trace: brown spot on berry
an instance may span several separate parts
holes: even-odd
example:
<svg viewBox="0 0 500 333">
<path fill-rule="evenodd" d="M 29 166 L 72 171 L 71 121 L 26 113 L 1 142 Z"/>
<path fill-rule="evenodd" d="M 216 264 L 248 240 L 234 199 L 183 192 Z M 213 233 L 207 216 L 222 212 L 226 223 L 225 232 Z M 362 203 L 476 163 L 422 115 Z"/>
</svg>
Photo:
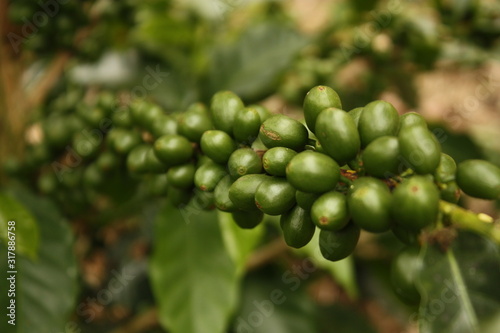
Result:
<svg viewBox="0 0 500 333">
<path fill-rule="evenodd" d="M 320 224 L 325 225 L 327 225 L 329 221 L 329 219 L 327 217 L 323 216 L 319 218 L 319 220 Z"/>
<path fill-rule="evenodd" d="M 265 135 L 272 140 L 278 141 L 276 140 L 281 140 L 281 138 L 279 134 L 273 131 L 268 130 L 263 126 L 262 125 L 260 131 Z"/>
<path fill-rule="evenodd" d="M 418 186 L 412 186 L 411 189 L 412 193 L 413 191 L 414 193 L 419 191 L 419 190 Z"/>
</svg>

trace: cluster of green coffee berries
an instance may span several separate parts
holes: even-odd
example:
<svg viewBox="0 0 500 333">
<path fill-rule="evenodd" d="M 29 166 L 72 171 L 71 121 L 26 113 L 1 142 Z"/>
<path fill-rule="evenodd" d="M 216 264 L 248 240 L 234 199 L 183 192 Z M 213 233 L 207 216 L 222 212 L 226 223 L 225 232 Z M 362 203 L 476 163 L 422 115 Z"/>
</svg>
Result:
<svg viewBox="0 0 500 333">
<path fill-rule="evenodd" d="M 29 160 L 54 161 L 39 174 L 38 183 L 41 192 L 60 194 L 62 202 L 79 192 L 73 190 L 81 185 L 93 195 L 85 197 L 89 204 L 96 198 L 95 194 L 118 187 L 118 192 L 135 191 L 139 183 L 146 183 L 152 195 L 168 197 L 173 204 L 182 208 L 195 201 L 200 209 L 217 209 L 230 213 L 241 228 L 253 228 L 263 221 L 264 214 L 278 216 L 286 243 L 292 247 L 299 248 L 309 243 L 317 227 L 320 233 L 320 248 L 325 258 L 335 261 L 346 257 L 355 249 L 361 230 L 376 233 L 391 231 L 405 244 L 415 243 L 421 230 L 436 223 L 438 219 L 440 199 L 456 203 L 462 190 L 472 196 L 485 199 L 497 199 L 500 195 L 500 169 L 491 163 L 480 160 L 468 160 L 457 165 L 451 157 L 441 152 L 440 144 L 419 113 L 407 113 L 400 116 L 392 105 L 384 101 L 375 101 L 347 112 L 343 110 L 338 94 L 327 86 L 316 86 L 307 93 L 303 106 L 305 124 L 284 114 L 273 114 L 260 105 L 245 106 L 241 99 L 230 91 L 215 93 L 208 107 L 200 103 L 193 104 L 185 112 L 168 114 L 155 104 L 139 99 L 121 107 L 113 95 L 103 93 L 93 105 L 78 105 L 75 112 L 71 96 L 54 102 L 66 106 L 59 112 L 42 117 L 43 141 L 33 148 Z M 61 191 L 61 183 L 68 186 L 68 191 Z M 76 165 L 67 165 L 76 159 L 82 160 Z"/>
<path fill-rule="evenodd" d="M 442 153 L 440 145 L 422 117 L 416 113 L 408 113 L 400 116 L 392 105 L 384 101 L 374 101 L 363 107 L 344 112 L 338 94 L 330 87 L 318 86 L 310 90 L 304 100 L 305 125 L 299 121 L 281 114 L 272 114 L 263 107 L 255 105 L 246 106 L 237 95 L 227 90 L 214 95 L 208 109 L 201 104 L 195 104 L 174 119 L 158 108 L 144 102 L 135 103 L 129 108 L 131 121 L 141 126 L 154 136 L 150 143 L 136 144 L 141 140 L 139 135 L 114 128 L 107 137 L 115 151 L 126 150 L 122 146 L 133 147 L 128 151 L 127 164 L 129 171 L 136 173 L 155 173 L 166 176 L 167 194 L 176 205 L 185 205 L 194 197 L 202 196 L 205 209 L 215 208 L 230 213 L 241 228 L 253 228 L 263 220 L 264 214 L 280 216 L 280 223 L 286 243 L 292 247 L 300 248 L 310 241 L 316 228 L 320 229 L 320 248 L 326 259 L 339 260 L 351 254 L 357 243 L 361 229 L 376 233 L 392 230 L 396 236 L 406 243 L 413 243 L 421 230 L 433 224 L 438 220 L 440 199 L 457 202 L 460 188 L 470 195 L 486 199 L 497 199 L 500 194 L 500 169 L 487 161 L 466 161 L 457 166 L 451 157 Z"/>
</svg>

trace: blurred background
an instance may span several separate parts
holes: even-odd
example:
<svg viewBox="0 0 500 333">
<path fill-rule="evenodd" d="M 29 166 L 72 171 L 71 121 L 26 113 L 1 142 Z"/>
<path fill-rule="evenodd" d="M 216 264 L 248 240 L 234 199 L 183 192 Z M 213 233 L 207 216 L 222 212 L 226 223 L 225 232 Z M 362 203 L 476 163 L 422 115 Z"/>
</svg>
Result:
<svg viewBox="0 0 500 333">
<path fill-rule="evenodd" d="M 0 176 L 0 186 L 5 189 L 22 185 L 48 200 L 38 204 L 42 214 L 58 214 L 44 219 L 66 219 L 74 243 L 63 251 L 75 252 L 65 265 L 73 270 L 75 278 L 68 282 L 68 291 L 56 290 L 49 294 L 70 294 L 64 320 L 66 332 L 168 332 L 168 321 L 159 318 L 156 308 L 157 293 L 152 292 L 148 265 L 153 235 L 152 226 L 159 206 L 140 194 L 147 185 L 121 174 L 108 178 L 98 194 L 86 190 L 82 179 L 94 179 L 90 171 L 71 171 L 67 180 L 55 185 L 51 172 L 65 146 L 57 143 L 76 140 L 69 124 L 75 115 L 98 127 L 103 116 L 98 109 L 111 109 L 138 97 L 158 104 L 169 113 L 183 112 L 194 102 L 208 103 L 214 93 L 225 88 L 238 94 L 246 104 L 259 103 L 276 113 L 284 113 L 300 120 L 303 97 L 313 85 L 329 85 L 339 93 L 346 111 L 380 98 L 389 101 L 402 113 L 415 110 L 424 116 L 438 135 L 445 151 L 457 160 L 484 158 L 500 166 L 500 2 L 493 0 L 382 0 L 376 1 L 348 0 L 176 0 L 0 1 L 0 161 L 3 166 Z M 227 321 L 227 332 L 418 332 L 411 317 L 417 308 L 402 304 L 387 285 L 388 261 L 397 246 L 389 237 L 364 235 L 356 254 L 356 261 L 311 272 L 314 277 L 302 277 L 293 270 L 305 264 L 300 253 L 290 252 L 276 237 L 277 231 L 271 228 L 252 236 L 243 273 L 239 299 Z M 256 300 L 266 300 L 275 288 L 290 291 L 284 304 L 273 308 L 273 316 L 266 316 L 266 308 L 253 316 Z M 498 204 L 464 197 L 462 206 L 498 217 Z M 104 299 L 110 282 L 125 276 L 126 284 L 108 300 L 91 302 L 99 296 Z M 265 318 L 260 325 L 249 324 Z"/>
</svg>

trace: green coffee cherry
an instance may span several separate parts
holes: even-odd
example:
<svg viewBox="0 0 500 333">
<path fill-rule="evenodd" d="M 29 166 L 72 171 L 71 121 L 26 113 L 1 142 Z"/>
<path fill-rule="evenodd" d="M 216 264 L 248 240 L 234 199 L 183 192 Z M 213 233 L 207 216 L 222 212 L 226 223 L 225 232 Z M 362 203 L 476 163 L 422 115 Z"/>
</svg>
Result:
<svg viewBox="0 0 500 333">
<path fill-rule="evenodd" d="M 172 135 L 177 134 L 178 128 L 177 121 L 171 116 L 165 114 L 161 114 L 150 125 L 148 129 L 155 138 L 158 138 L 165 135 Z M 180 133 L 181 135 L 185 136 L 184 134 Z"/>
<path fill-rule="evenodd" d="M 420 295 L 416 286 L 416 282 L 423 268 L 423 259 L 420 256 L 420 248 L 413 245 L 402 250 L 393 260 L 391 266 L 391 281 L 394 289 L 401 299 L 411 304 L 418 304 L 420 300 Z"/>
<path fill-rule="evenodd" d="M 106 91 L 104 91 L 99 94 L 99 98 L 97 102 L 97 105 L 102 108 L 106 110 L 109 112 L 115 109 L 116 107 L 116 98 L 114 94 L 110 92 Z M 73 102 L 77 102 L 76 98 Z M 77 95 L 75 92 L 75 99 Z"/>
<path fill-rule="evenodd" d="M 433 174 L 439 164 L 441 156 L 441 147 L 435 136 L 425 127 L 416 125 L 402 128 L 398 136 L 400 151 L 403 158 L 416 173 L 423 174 Z"/>
<path fill-rule="evenodd" d="M 150 106 L 143 109 L 142 112 L 142 116 L 138 123 L 144 127 L 146 129 L 150 131 L 152 129 L 159 119 L 164 118 L 162 117 L 166 115 L 165 113 L 159 106 L 151 104 Z"/>
<path fill-rule="evenodd" d="M 286 176 L 288 181 L 298 190 L 310 193 L 322 193 L 332 190 L 338 182 L 340 175 L 340 169 L 338 165 L 333 159 L 326 155 L 320 153 L 309 151 L 305 151 L 296 155 L 289 163 L 286 169 Z"/>
<path fill-rule="evenodd" d="M 107 112 L 103 109 L 99 107 L 89 107 L 86 105 L 79 107 L 76 108 L 76 112 L 79 117 L 85 122 L 87 126 L 89 126 L 93 128 L 98 128 L 102 120 L 107 117 Z"/>
<path fill-rule="evenodd" d="M 335 108 L 342 109 L 341 101 L 339 96 L 332 88 L 325 86 L 316 86 L 309 90 L 304 100 L 303 107 L 305 120 L 308 128 L 313 132 L 315 132 L 316 119 L 320 112 L 327 108 Z"/>
<path fill-rule="evenodd" d="M 262 142 L 258 136 L 255 141 L 251 144 L 251 148 L 257 151 L 264 151 L 268 149 Z"/>
<path fill-rule="evenodd" d="M 159 160 L 166 164 L 171 166 L 183 164 L 188 162 L 192 158 L 193 152 L 193 148 L 191 144 L 185 137 L 178 135 L 164 135 L 157 139 L 154 144 L 154 149 L 155 153 Z"/>
<path fill-rule="evenodd" d="M 292 185 L 289 184 L 285 178 L 275 177 L 269 177 L 263 181 L 257 188 L 255 195 L 255 204 L 259 210 L 269 215 L 280 215 L 291 209 L 295 204 L 295 190 Z"/>
<path fill-rule="evenodd" d="M 210 112 L 205 104 L 204 104 L 200 102 L 197 102 L 190 104 L 187 109 L 186 112 L 187 113 L 201 114 L 210 116 Z"/>
<path fill-rule="evenodd" d="M 490 200 L 494 200 L 500 198 L 500 168 L 490 162 L 482 160 L 467 160 L 458 164 L 456 175 L 456 182 L 465 193 L 473 197 Z"/>
<path fill-rule="evenodd" d="M 438 166 L 434 173 L 434 177 L 437 182 L 446 183 L 455 180 L 455 176 L 457 168 L 456 163 L 452 157 L 446 154 L 441 153 L 440 157 L 440 161 Z"/>
<path fill-rule="evenodd" d="M 354 181 L 349 191 L 347 200 L 349 209 L 353 222 L 361 228 L 367 231 L 376 233 L 388 231 L 391 226 L 391 217 L 390 213 L 391 207 L 391 194 L 387 186 L 383 182 L 378 179 L 369 177 L 361 177 Z"/>
<path fill-rule="evenodd" d="M 320 196 L 313 204 L 310 212 L 312 220 L 317 227 L 323 230 L 339 230 L 345 227 L 349 221 L 349 210 L 348 212 L 346 197 L 341 193 L 334 191 L 330 191 Z"/>
<path fill-rule="evenodd" d="M 57 148 L 61 148 L 68 144 L 72 137 L 73 133 L 72 129 L 68 125 L 68 116 L 52 115 L 44 120 L 42 124 L 44 139 L 49 145 Z"/>
<path fill-rule="evenodd" d="M 397 137 L 393 136 L 384 136 L 376 139 L 369 143 L 361 155 L 364 168 L 367 174 L 380 178 L 388 178 L 398 174 L 405 170 L 404 165 L 400 159 L 399 142 Z"/>
<path fill-rule="evenodd" d="M 435 222 L 437 218 L 439 210 L 439 192 L 432 180 L 424 176 L 414 176 L 400 183 L 393 192 L 392 207 L 391 212 L 395 223 L 399 224 L 408 229 L 419 230 Z"/>
<path fill-rule="evenodd" d="M 211 130 L 204 132 L 200 140 L 201 149 L 203 153 L 217 163 L 223 164 L 227 163 L 230 156 L 236 148 L 236 145 L 232 138 L 226 132 L 219 130 Z"/>
<path fill-rule="evenodd" d="M 147 173 L 149 170 L 146 160 L 146 156 L 149 150 L 150 150 L 150 146 L 146 144 L 141 144 L 132 149 L 127 156 L 126 164 L 129 171 L 135 174 L 140 174 Z"/>
<path fill-rule="evenodd" d="M 74 136 L 72 142 L 72 146 L 77 154 L 84 159 L 95 156 L 98 152 L 100 148 L 100 142 L 95 142 L 84 135 L 83 132 L 77 132 Z"/>
<path fill-rule="evenodd" d="M 58 187 L 59 182 L 54 172 L 47 172 L 42 174 L 41 174 L 37 182 L 37 186 L 40 192 L 44 194 L 51 194 L 56 192 Z"/>
<path fill-rule="evenodd" d="M 262 163 L 265 170 L 268 173 L 275 176 L 282 176 L 282 177 L 286 175 L 286 167 L 293 157 L 298 154 L 294 150 L 284 147 L 275 147 L 270 149 L 265 152 L 262 158 Z"/>
<path fill-rule="evenodd" d="M 354 121 L 357 128 L 359 124 L 359 120 L 364 109 L 363 107 L 358 107 L 354 109 L 353 109 L 348 112 L 348 114 Z"/>
<path fill-rule="evenodd" d="M 264 217 L 264 213 L 263 213 L 259 210 L 256 210 L 252 211 L 236 211 L 232 213 L 232 217 L 233 219 L 240 228 L 247 229 L 252 229 L 259 225 L 262 221 Z"/>
<path fill-rule="evenodd" d="M 123 129 L 119 128 L 113 128 L 109 133 L 107 138 L 109 146 L 115 151 L 120 154 L 124 155 L 129 153 L 132 149 L 142 143 L 142 139 L 140 134 L 136 131 Z"/>
<path fill-rule="evenodd" d="M 287 212 L 281 215 L 280 224 L 286 244 L 291 247 L 296 248 L 300 248 L 308 244 L 314 235 L 315 230 L 315 226 L 310 217 L 309 212 L 297 206 L 295 206 Z"/>
<path fill-rule="evenodd" d="M 150 102 L 143 99 L 135 99 L 130 105 L 130 110 L 132 118 L 135 123 L 145 128 L 150 129 L 154 122 L 163 115 L 165 115 L 164 111 L 158 106 Z"/>
<path fill-rule="evenodd" d="M 424 118 L 419 114 L 415 112 L 409 112 L 400 116 L 400 130 L 406 127 L 412 126 L 415 125 L 421 126 L 425 128 L 427 128 L 427 124 Z"/>
<path fill-rule="evenodd" d="M 173 205 L 177 207 L 187 205 L 191 199 L 192 195 L 192 191 L 190 190 L 180 189 L 172 186 L 168 186 L 167 189 L 167 197 Z"/>
<path fill-rule="evenodd" d="M 320 251 L 324 258 L 331 261 L 338 261 L 347 257 L 354 251 L 360 236 L 360 228 L 353 223 L 349 223 L 342 229 L 337 231 L 327 230 L 320 230 L 319 243 Z"/>
<path fill-rule="evenodd" d="M 403 243 L 407 245 L 417 244 L 420 232 L 421 231 L 417 231 L 410 229 L 408 229 L 398 224 L 392 224 L 391 229 L 391 230 L 395 237 L 401 241 Z"/>
<path fill-rule="evenodd" d="M 148 172 L 155 173 L 162 173 L 167 171 L 168 170 L 168 166 L 158 159 L 155 152 L 153 147 L 148 145 L 148 151 L 146 152 L 145 159 L 145 165 L 147 169 Z"/>
<path fill-rule="evenodd" d="M 196 209 L 208 210 L 212 210 L 215 208 L 214 197 L 214 193 L 212 192 L 203 191 L 198 189 L 194 189 L 194 194 L 191 199 L 189 204 L 193 206 Z"/>
<path fill-rule="evenodd" d="M 314 193 L 309 193 L 297 190 L 295 196 L 296 201 L 298 206 L 308 211 L 310 211 L 314 203 L 321 195 L 322 194 Z"/>
<path fill-rule="evenodd" d="M 81 184 L 82 176 L 83 178 L 84 167 L 82 166 L 83 167 L 79 167 L 71 169 L 71 170 L 60 175 L 61 179 L 61 184 L 65 187 L 70 189 L 74 189 L 75 188 Z"/>
<path fill-rule="evenodd" d="M 255 104 L 251 104 L 253 105 L 249 105 L 249 108 L 255 109 L 258 113 L 260 117 L 261 123 L 272 116 L 271 112 L 268 109 L 261 105 Z"/>
<path fill-rule="evenodd" d="M 192 104 L 185 113 L 179 117 L 178 122 L 178 130 L 180 134 L 186 137 L 189 141 L 199 143 L 203 134 L 207 131 L 213 129 L 214 126 L 211 119 L 208 111 L 204 105 L 200 103 Z"/>
<path fill-rule="evenodd" d="M 253 149 L 249 148 L 241 148 L 234 151 L 229 158 L 228 163 L 228 169 L 231 176 L 235 179 L 247 174 L 257 174 L 262 172 L 262 163 L 261 159 L 257 153 Z"/>
<path fill-rule="evenodd" d="M 100 170 L 104 172 L 108 172 L 117 168 L 120 164 L 120 158 L 114 153 L 110 151 L 103 151 L 99 156 L 96 161 L 96 163 Z"/>
<path fill-rule="evenodd" d="M 239 178 L 230 186 L 229 191 L 229 197 L 236 207 L 241 210 L 248 211 L 257 210 L 255 203 L 255 194 L 258 187 L 263 181 L 269 177 L 265 175 L 261 174 L 249 174 Z"/>
<path fill-rule="evenodd" d="M 167 195 L 168 187 L 167 174 L 163 173 L 164 174 L 157 174 L 151 175 L 149 179 L 148 180 L 148 189 L 150 193 L 154 196 L 163 196 Z"/>
<path fill-rule="evenodd" d="M 459 187 L 455 181 L 449 181 L 451 182 L 443 183 L 439 184 L 440 190 L 440 196 L 442 200 L 452 203 L 456 204 L 459 201 L 461 192 Z"/>
<path fill-rule="evenodd" d="M 138 124 L 142 125 L 143 117 L 143 113 L 145 109 L 151 106 L 150 103 L 140 98 L 136 98 L 129 104 L 129 108 L 132 119 L 136 124 Z"/>
<path fill-rule="evenodd" d="M 343 165 L 354 158 L 360 149 L 360 138 L 354 120 L 343 110 L 333 108 L 329 108 L 322 111 L 317 115 L 315 129 L 316 136 L 319 140 L 324 151 L 336 161 L 339 165 Z"/>
<path fill-rule="evenodd" d="M 259 132 L 260 126 L 262 122 L 259 113 L 255 108 L 247 107 L 242 109 L 236 114 L 234 122 L 233 133 L 234 138 L 238 141 L 243 143 L 248 144 L 252 143 L 257 137 Z"/>
<path fill-rule="evenodd" d="M 196 168 L 198 168 L 204 164 L 209 163 L 213 163 L 214 161 L 207 156 L 201 153 L 198 153 L 196 157 Z"/>
<path fill-rule="evenodd" d="M 219 210 L 227 212 L 232 212 L 236 210 L 236 208 L 234 204 L 229 197 L 229 189 L 233 182 L 230 175 L 226 175 L 225 177 L 221 179 L 217 185 L 214 190 L 214 199 L 215 205 Z"/>
<path fill-rule="evenodd" d="M 378 100 L 370 103 L 365 106 L 359 120 L 358 128 L 362 147 L 366 147 L 371 142 L 377 138 L 383 136 L 393 136 L 397 134 L 399 125 L 399 115 L 395 108 L 388 102 Z"/>
<path fill-rule="evenodd" d="M 274 115 L 263 122 L 260 128 L 259 137 L 264 145 L 269 148 L 278 147 L 286 147 L 297 151 L 302 150 L 307 143 L 308 137 L 308 133 L 306 128 L 303 124 L 296 120 L 284 115 Z"/>
<path fill-rule="evenodd" d="M 214 94 L 211 100 L 210 109 L 212 117 L 213 122 L 216 129 L 226 132 L 228 135 L 233 133 L 234 122 L 236 115 L 240 110 L 244 108 L 244 105 L 240 98 L 232 92 L 228 91 L 221 91 Z"/>
<path fill-rule="evenodd" d="M 95 163 L 91 163 L 93 164 L 88 165 L 85 169 L 82 180 L 84 185 L 91 188 L 97 188 L 102 185 L 105 181 L 105 178 L 103 174 Z"/>
<path fill-rule="evenodd" d="M 182 189 L 191 189 L 194 185 L 194 177 L 196 170 L 195 166 L 191 163 L 170 167 L 167 173 L 167 180 L 170 185 Z"/>
<path fill-rule="evenodd" d="M 133 119 L 132 118 L 131 113 L 129 108 L 123 108 L 113 113 L 111 119 L 114 126 L 124 128 L 129 128 L 133 127 L 134 123 Z"/>
<path fill-rule="evenodd" d="M 212 162 L 213 163 L 206 163 L 202 165 L 195 171 L 194 178 L 194 183 L 196 187 L 203 191 L 209 191 L 209 192 L 213 191 L 218 183 L 223 177 L 227 175 L 226 169 L 222 166 L 216 163 Z"/>
</svg>

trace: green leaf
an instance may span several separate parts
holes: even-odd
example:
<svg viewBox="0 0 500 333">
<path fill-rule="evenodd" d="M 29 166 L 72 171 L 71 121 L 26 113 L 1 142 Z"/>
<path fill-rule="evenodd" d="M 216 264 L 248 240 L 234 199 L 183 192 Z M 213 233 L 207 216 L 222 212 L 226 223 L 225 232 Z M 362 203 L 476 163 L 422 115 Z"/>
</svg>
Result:
<svg viewBox="0 0 500 333">
<path fill-rule="evenodd" d="M 267 23 L 254 26 L 243 34 L 237 41 L 232 44 L 219 46 L 214 49 L 211 59 L 209 78 L 209 86 L 213 89 L 210 94 L 220 90 L 228 89 L 234 92 L 244 99 L 255 99 L 269 92 L 280 75 L 288 68 L 300 49 L 305 45 L 306 39 L 300 35 L 294 30 L 282 23 Z"/>
<path fill-rule="evenodd" d="M 421 274 L 418 287 L 421 292 L 422 298 L 419 313 L 420 332 L 458 333 L 463 332 L 494 333 L 500 330 L 500 266 L 500 249 L 491 241 L 469 232 L 462 232 L 447 251 L 443 252 L 438 245 L 430 245 L 423 249 L 424 270 Z"/>
<path fill-rule="evenodd" d="M 229 318 L 237 302 L 238 278 L 235 265 L 225 248 L 217 218 L 217 213 L 213 211 L 207 212 L 188 205 L 180 210 L 168 203 L 159 213 L 155 225 L 155 233 L 154 248 L 150 264 L 150 272 L 154 294 L 159 305 L 159 318 L 163 326 L 173 333 L 213 333 L 224 332 Z"/>
<path fill-rule="evenodd" d="M 8 325 L 5 319 L 4 311 L 1 312 L 3 317 L 0 323 L 0 332 L 29 333 L 33 332 L 44 333 L 64 332 L 65 328 L 68 323 L 68 317 L 74 306 L 77 293 L 77 273 L 76 262 L 73 252 L 73 238 L 68 223 L 59 214 L 56 207 L 49 200 L 39 197 L 23 189 L 16 189 L 13 193 L 15 198 L 26 207 L 39 223 L 40 231 L 40 242 L 37 259 L 33 260 L 23 255 L 16 255 L 16 267 L 17 272 L 15 285 L 16 315 L 16 326 Z M 0 264 L 0 288 L 2 292 L 0 296 L 0 306 L 3 310 L 10 300 L 7 296 L 7 274 L 6 259 L 1 259 Z M 5 246 L 0 246 L 0 258 L 7 258 Z"/>
<path fill-rule="evenodd" d="M 9 238 L 15 238 L 15 247 L 17 255 L 26 255 L 32 259 L 36 258 L 39 242 L 39 228 L 33 216 L 23 205 L 13 198 L 5 194 L 0 194 L 0 239 L 4 245 L 8 243 Z M 12 225 L 9 225 L 9 221 L 16 222 Z"/>
<path fill-rule="evenodd" d="M 316 266 L 324 269 L 330 272 L 335 281 L 341 285 L 352 299 L 356 299 L 358 296 L 358 291 L 355 274 L 353 257 L 350 256 L 342 260 L 334 262 L 325 259 L 322 255 L 319 248 L 319 232 L 316 231 L 311 241 L 304 247 L 296 251 L 304 253 L 313 261 Z"/>
<path fill-rule="evenodd" d="M 219 221 L 225 246 L 229 254 L 236 265 L 238 274 L 241 275 L 245 272 L 245 266 L 250 255 L 261 241 L 264 235 L 265 228 L 263 223 L 252 229 L 242 229 L 233 221 L 231 214 L 219 211 Z"/>
<path fill-rule="evenodd" d="M 316 309 L 313 302 L 308 296 L 306 290 L 307 285 L 306 281 L 290 270 L 283 272 L 269 269 L 250 274 L 244 282 L 241 308 L 234 321 L 234 332 L 271 333 L 293 333 L 318 332 L 317 327 Z"/>
</svg>

